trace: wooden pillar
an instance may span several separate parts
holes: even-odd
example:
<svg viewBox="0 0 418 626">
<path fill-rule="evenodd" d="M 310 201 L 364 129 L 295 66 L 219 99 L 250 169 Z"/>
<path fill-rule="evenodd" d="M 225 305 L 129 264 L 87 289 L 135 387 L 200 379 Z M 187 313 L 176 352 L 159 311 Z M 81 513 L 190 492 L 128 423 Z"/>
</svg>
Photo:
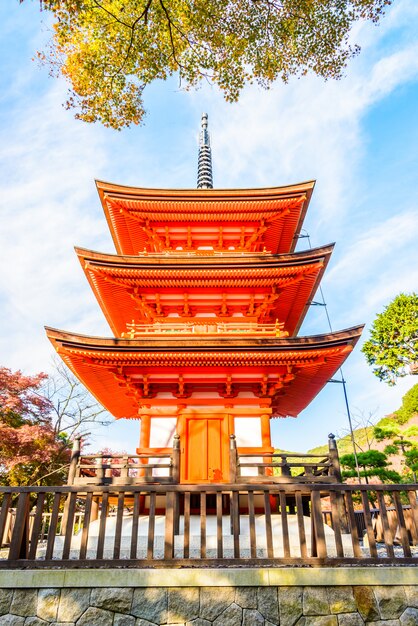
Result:
<svg viewBox="0 0 418 626">
<path fill-rule="evenodd" d="M 75 477 L 79 475 L 79 464 L 81 448 L 81 437 L 79 436 L 74 439 L 71 456 L 70 463 L 67 480 L 67 485 L 73 485 L 75 481 Z M 69 493 L 64 504 L 62 520 L 60 530 L 60 534 L 61 536 L 65 535 L 67 525 L 69 508 L 70 497 Z"/>
<path fill-rule="evenodd" d="M 263 448 L 270 448 L 271 446 L 270 414 L 263 414 L 260 416 L 261 424 L 261 428 L 262 444 Z M 272 468 L 266 467 L 258 468 L 262 471 L 258 472 L 262 475 L 266 475 L 268 476 L 273 474 Z M 271 457 L 264 457 L 263 460 L 264 463 L 272 461 Z"/>
<path fill-rule="evenodd" d="M 147 414 L 143 414 L 145 415 L 141 415 L 141 422 L 140 433 L 139 448 L 137 449 L 137 453 L 140 454 L 142 449 L 151 447 L 150 446 L 151 417 Z M 138 475 L 143 477 L 147 475 L 146 470 L 138 469 Z M 149 463 L 148 459 L 139 459 L 140 464 L 145 465 Z"/>
<path fill-rule="evenodd" d="M 271 447 L 271 441 L 270 418 L 270 414 L 263 414 L 260 416 L 261 424 L 261 428 L 262 444 L 263 448 L 267 447 Z"/>
<path fill-rule="evenodd" d="M 140 448 L 150 448 L 150 442 L 151 420 L 150 415 L 141 415 L 140 441 L 139 444 Z"/>
</svg>

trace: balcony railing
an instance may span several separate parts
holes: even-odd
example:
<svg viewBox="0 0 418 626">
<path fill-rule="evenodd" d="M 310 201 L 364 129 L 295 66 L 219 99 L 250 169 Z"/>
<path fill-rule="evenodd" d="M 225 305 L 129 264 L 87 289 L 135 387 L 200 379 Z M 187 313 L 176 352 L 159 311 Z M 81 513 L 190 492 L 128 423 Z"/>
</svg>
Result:
<svg viewBox="0 0 418 626">
<path fill-rule="evenodd" d="M 369 485 L 319 484 L 243 485 L 230 484 L 226 485 L 146 485 L 124 486 L 0 487 L 0 532 L 0 568 L 49 567 L 129 567 L 282 566 L 286 565 L 309 566 L 400 564 L 418 564 L 418 509 L 416 492 L 418 485 Z M 377 509 L 381 520 L 382 542 L 377 541 L 372 516 Z M 356 519 L 361 514 L 367 541 L 360 536 Z M 42 526 L 45 512 L 50 513 L 46 538 Z M 328 516 L 329 525 L 325 524 L 322 509 L 323 504 L 330 509 Z M 67 517 L 60 522 L 61 513 L 66 507 Z M 11 531 L 9 520 L 13 514 L 14 522 Z M 406 502 L 411 509 L 407 512 L 403 509 Z"/>
<path fill-rule="evenodd" d="M 283 331 L 284 324 L 277 322 L 273 324 L 241 323 L 218 322 L 215 320 L 212 322 L 199 322 L 197 319 L 195 322 L 185 323 L 161 323 L 145 324 L 127 323 L 127 331 L 122 333 L 122 337 L 132 339 L 149 335 L 202 335 L 200 334 L 217 336 L 222 335 L 241 334 L 262 336 L 283 337 L 288 336 L 288 333 Z"/>
</svg>

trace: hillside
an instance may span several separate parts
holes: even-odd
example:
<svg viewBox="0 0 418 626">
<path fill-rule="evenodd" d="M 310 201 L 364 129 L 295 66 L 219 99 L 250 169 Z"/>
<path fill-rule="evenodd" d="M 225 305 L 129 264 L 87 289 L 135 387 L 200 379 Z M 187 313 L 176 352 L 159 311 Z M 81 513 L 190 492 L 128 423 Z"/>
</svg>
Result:
<svg viewBox="0 0 418 626">
<path fill-rule="evenodd" d="M 384 417 L 377 422 L 374 426 L 384 427 L 389 420 L 395 420 L 402 428 L 406 428 L 410 426 L 418 426 L 418 384 L 415 384 L 403 397 L 401 406 L 394 413 Z M 354 437 L 359 451 L 367 451 L 370 447 L 376 450 L 383 451 L 389 442 L 386 440 L 381 442 L 374 440 L 373 433 L 373 426 L 368 427 L 361 427 L 354 429 Z M 349 454 L 353 452 L 353 447 L 351 437 L 349 434 L 337 440 L 339 455 Z M 401 468 L 401 459 L 399 455 L 393 455 L 389 457 L 392 468 L 399 472 Z M 306 453 L 311 454 L 326 454 L 328 451 L 328 443 L 311 449 Z M 418 437 L 410 437 L 413 441 L 414 439 L 418 442 Z"/>
</svg>

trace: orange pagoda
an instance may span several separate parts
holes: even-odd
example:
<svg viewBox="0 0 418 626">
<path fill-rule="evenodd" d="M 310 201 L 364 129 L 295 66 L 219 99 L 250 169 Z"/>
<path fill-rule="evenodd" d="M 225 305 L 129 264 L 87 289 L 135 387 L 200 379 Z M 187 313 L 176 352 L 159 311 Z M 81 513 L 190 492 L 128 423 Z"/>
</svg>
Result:
<svg viewBox="0 0 418 626">
<path fill-rule="evenodd" d="M 113 338 L 90 337 L 47 328 L 48 337 L 63 360 L 104 407 L 117 418 L 140 420 L 138 455 L 171 455 L 175 438 L 180 442 L 180 483 L 230 483 L 230 440 L 232 435 L 240 454 L 262 458 L 273 453 L 269 421 L 274 418 L 296 417 L 314 398 L 342 364 L 361 334 L 362 326 L 318 336 L 301 337 L 297 335 L 332 253 L 332 245 L 298 253 L 294 250 L 313 191 L 314 181 L 276 188 L 227 190 L 213 189 L 210 142 L 206 115 L 202 116 L 197 190 L 166 190 L 144 189 L 97 182 L 98 192 L 115 245 L 116 254 L 104 254 L 79 248 L 75 249 L 86 276 L 113 333 Z"/>
</svg>

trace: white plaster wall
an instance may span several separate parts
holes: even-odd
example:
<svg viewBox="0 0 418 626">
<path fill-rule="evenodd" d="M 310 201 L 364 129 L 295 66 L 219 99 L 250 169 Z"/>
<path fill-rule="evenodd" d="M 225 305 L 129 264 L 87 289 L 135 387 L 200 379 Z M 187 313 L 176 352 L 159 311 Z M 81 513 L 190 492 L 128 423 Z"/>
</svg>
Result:
<svg viewBox="0 0 418 626">
<path fill-rule="evenodd" d="M 262 445 L 261 424 L 261 419 L 257 417 L 247 417 L 249 418 L 239 417 L 234 420 L 237 447 L 249 447 L 260 446 Z"/>
<path fill-rule="evenodd" d="M 150 447 L 154 447 L 158 448 L 165 447 L 172 447 L 173 443 L 173 438 L 176 431 L 177 417 L 169 417 L 167 418 L 151 418 L 150 443 Z"/>
</svg>

